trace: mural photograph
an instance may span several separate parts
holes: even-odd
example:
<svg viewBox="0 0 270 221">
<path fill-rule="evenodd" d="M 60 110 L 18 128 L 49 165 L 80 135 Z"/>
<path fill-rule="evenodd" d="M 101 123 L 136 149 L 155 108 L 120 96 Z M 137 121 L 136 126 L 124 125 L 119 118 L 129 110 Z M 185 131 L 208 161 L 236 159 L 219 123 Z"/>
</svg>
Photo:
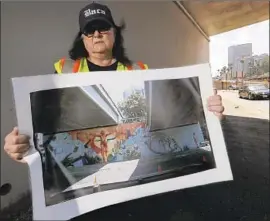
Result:
<svg viewBox="0 0 270 221">
<path fill-rule="evenodd" d="M 46 205 L 52 205 L 88 194 L 144 184 L 196 173 L 215 168 L 215 162 L 201 102 L 198 78 L 169 80 L 142 82 L 135 82 L 131 85 L 127 85 L 116 89 L 114 85 L 107 84 L 65 88 L 32 92 L 31 97 L 31 103 L 35 143 L 35 147 L 41 155 Z"/>
</svg>

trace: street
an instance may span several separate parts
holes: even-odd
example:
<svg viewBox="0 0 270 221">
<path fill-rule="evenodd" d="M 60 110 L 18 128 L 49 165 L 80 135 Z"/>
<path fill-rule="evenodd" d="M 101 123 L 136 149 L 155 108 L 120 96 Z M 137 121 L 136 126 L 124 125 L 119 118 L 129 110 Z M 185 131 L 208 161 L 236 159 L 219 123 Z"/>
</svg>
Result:
<svg viewBox="0 0 270 221">
<path fill-rule="evenodd" d="M 225 106 L 225 115 L 237 116 L 246 117 L 251 117 L 255 118 L 268 119 L 269 121 L 269 100 L 254 100 L 240 99 L 238 95 L 238 91 L 237 90 L 233 91 L 227 90 L 229 91 L 223 90 L 222 91 L 218 91 L 218 94 L 222 97 L 224 108 Z"/>
</svg>

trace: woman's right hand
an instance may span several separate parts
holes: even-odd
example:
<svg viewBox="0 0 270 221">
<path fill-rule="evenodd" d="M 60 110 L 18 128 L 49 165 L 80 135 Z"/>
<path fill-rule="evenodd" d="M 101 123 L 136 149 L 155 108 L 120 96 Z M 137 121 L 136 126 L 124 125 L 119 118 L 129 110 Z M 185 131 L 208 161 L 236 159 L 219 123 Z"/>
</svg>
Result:
<svg viewBox="0 0 270 221">
<path fill-rule="evenodd" d="M 4 149 L 7 154 L 14 160 L 18 162 L 22 162 L 25 163 L 25 160 L 24 162 L 23 158 L 27 153 L 29 149 L 30 145 L 29 142 L 29 138 L 28 136 L 19 134 L 18 128 L 16 126 L 5 138 L 5 142 Z"/>
</svg>

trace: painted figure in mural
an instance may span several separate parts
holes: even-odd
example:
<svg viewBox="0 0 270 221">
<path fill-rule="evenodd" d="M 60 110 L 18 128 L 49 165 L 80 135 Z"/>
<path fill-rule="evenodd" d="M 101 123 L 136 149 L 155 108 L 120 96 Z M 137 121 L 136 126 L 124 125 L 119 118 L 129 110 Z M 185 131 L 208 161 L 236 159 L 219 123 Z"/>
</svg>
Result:
<svg viewBox="0 0 270 221">
<path fill-rule="evenodd" d="M 108 141 L 110 140 L 114 140 L 116 138 L 116 134 L 113 138 L 109 138 L 108 140 L 108 136 L 112 135 L 114 133 L 107 133 L 103 130 L 102 129 L 100 133 L 91 134 L 90 132 L 90 138 L 86 145 L 89 145 L 97 154 L 101 153 L 102 159 L 104 163 L 107 163 L 108 153 Z M 96 138 L 99 138 L 100 143 L 100 147 L 98 147 L 95 143 Z"/>
<path fill-rule="evenodd" d="M 95 136 L 91 135 L 87 142 L 85 142 L 84 147 L 87 148 L 91 147 L 95 152 L 96 154 L 100 154 L 101 152 L 100 148 L 95 144 Z"/>
</svg>

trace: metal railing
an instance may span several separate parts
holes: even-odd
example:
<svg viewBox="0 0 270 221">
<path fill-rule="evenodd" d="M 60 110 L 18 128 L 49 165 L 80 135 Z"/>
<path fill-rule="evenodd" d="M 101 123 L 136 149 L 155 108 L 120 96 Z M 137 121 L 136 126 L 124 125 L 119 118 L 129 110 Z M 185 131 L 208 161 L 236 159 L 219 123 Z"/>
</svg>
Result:
<svg viewBox="0 0 270 221">
<path fill-rule="evenodd" d="M 137 117 L 133 118 L 122 118 L 119 123 L 128 123 L 141 122 L 146 123 L 147 120 L 146 117 Z"/>
</svg>

